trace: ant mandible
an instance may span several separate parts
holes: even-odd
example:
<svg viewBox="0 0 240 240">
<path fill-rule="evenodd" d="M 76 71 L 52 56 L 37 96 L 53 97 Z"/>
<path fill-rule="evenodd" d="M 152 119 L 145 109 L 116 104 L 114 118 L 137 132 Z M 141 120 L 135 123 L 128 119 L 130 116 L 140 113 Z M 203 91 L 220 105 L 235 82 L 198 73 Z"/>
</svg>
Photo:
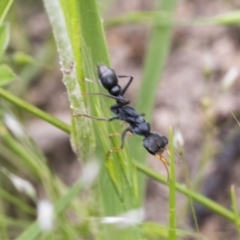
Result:
<svg viewBox="0 0 240 240">
<path fill-rule="evenodd" d="M 84 114 L 77 114 L 74 116 L 84 116 L 89 118 L 98 120 L 111 121 L 117 119 L 125 122 L 130 125 L 122 132 L 121 137 L 121 147 L 112 149 L 108 152 L 107 157 L 111 152 L 116 152 L 123 149 L 126 135 L 129 131 L 132 134 L 138 135 L 144 137 L 143 141 L 143 145 L 148 152 L 156 157 L 162 161 L 166 169 L 169 179 L 169 173 L 167 165 L 169 165 L 168 161 L 162 156 L 162 154 L 166 148 L 168 143 L 168 139 L 160 134 L 156 132 L 150 132 L 150 124 L 143 119 L 144 114 L 138 114 L 133 107 L 127 106 L 130 102 L 124 98 L 124 95 L 133 80 L 133 76 L 121 75 L 117 76 L 114 70 L 104 65 L 98 65 L 98 76 L 101 83 L 103 87 L 107 90 L 109 94 L 99 93 L 91 93 L 86 95 L 99 95 L 111 98 L 116 100 L 116 104 L 115 104 L 110 107 L 111 111 L 116 115 L 109 118 L 104 118 L 94 117 Z M 129 77 L 128 82 L 122 89 L 118 83 L 118 78 L 124 78 Z"/>
</svg>

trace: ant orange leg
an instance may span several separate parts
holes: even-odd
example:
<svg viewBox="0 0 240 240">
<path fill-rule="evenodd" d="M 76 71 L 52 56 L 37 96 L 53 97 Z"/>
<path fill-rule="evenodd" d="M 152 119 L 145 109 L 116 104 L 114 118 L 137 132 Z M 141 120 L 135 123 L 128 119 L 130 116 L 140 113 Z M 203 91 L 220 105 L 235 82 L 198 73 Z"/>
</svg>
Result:
<svg viewBox="0 0 240 240">
<path fill-rule="evenodd" d="M 106 155 L 106 158 L 108 161 L 110 154 L 118 152 L 124 150 L 121 148 L 114 148 L 110 150 L 109 150 Z"/>
<path fill-rule="evenodd" d="M 115 132 L 117 133 L 112 133 L 108 135 L 109 138 L 116 137 L 120 137 L 121 135 L 122 134 Z M 130 132 L 127 132 L 126 135 L 127 136 L 131 136 L 134 135 Z"/>
<path fill-rule="evenodd" d="M 169 149 L 166 147 L 165 149 L 168 155 L 171 156 Z M 181 155 L 175 152 L 174 153 L 177 157 L 181 159 L 182 158 Z"/>
<path fill-rule="evenodd" d="M 87 78 L 85 78 L 85 81 L 93 83 L 98 83 L 98 81 L 89 79 Z"/>
<path fill-rule="evenodd" d="M 169 163 L 161 154 L 160 157 L 161 155 L 160 160 L 162 161 L 165 168 L 167 172 L 167 178 L 169 182 L 170 176 L 169 170 L 168 167 Z"/>
<path fill-rule="evenodd" d="M 163 164 L 167 172 L 167 176 L 169 176 L 167 178 L 169 182 L 170 176 L 168 168 L 169 162 L 160 154 L 155 154 L 155 158 L 156 156 Z"/>
<path fill-rule="evenodd" d="M 116 132 L 114 133 L 108 134 L 108 137 L 111 138 L 116 137 L 120 137 L 122 135 L 120 133 Z"/>
<path fill-rule="evenodd" d="M 121 128 L 122 127 L 127 124 L 126 122 L 122 121 L 120 124 Z"/>
<path fill-rule="evenodd" d="M 166 147 L 165 149 L 168 155 L 170 156 L 171 155 L 169 149 Z"/>
</svg>

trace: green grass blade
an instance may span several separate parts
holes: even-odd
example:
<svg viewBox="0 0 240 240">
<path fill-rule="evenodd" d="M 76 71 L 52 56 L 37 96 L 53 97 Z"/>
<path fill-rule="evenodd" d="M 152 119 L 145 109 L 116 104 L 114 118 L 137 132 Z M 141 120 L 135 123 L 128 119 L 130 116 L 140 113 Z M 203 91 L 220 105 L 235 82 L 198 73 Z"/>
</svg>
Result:
<svg viewBox="0 0 240 240">
<path fill-rule="evenodd" d="M 105 25 L 107 28 L 120 26 L 126 24 L 144 24 L 149 23 L 154 24 L 158 23 L 160 25 L 164 25 L 164 26 L 168 25 L 173 24 L 171 16 L 169 16 L 168 12 L 164 11 L 146 11 L 140 12 L 142 11 L 137 11 L 139 12 L 134 12 L 126 13 L 120 16 L 106 21 Z"/>
<path fill-rule="evenodd" d="M 182 193 L 187 196 L 191 195 L 192 199 L 200 203 L 209 209 L 228 220 L 234 223 L 236 222 L 235 214 L 231 211 L 218 204 L 212 200 L 204 196 L 189 189 L 185 186 L 181 184 L 177 183 L 176 184 L 176 190 L 181 193 Z M 166 178 L 155 171 L 149 168 L 138 162 L 134 162 L 135 165 L 138 170 L 145 175 L 165 185 L 169 185 L 169 183 Z"/>
<path fill-rule="evenodd" d="M 197 25 L 239 25 L 240 21 L 240 11 L 238 10 L 234 11 L 233 11 L 226 13 L 211 17 L 207 18 L 202 18 L 194 20 L 193 23 Z"/>
<path fill-rule="evenodd" d="M 162 27 L 157 25 L 159 20 L 155 22 L 156 26 L 153 29 L 152 35 L 145 63 L 144 71 L 143 72 L 142 83 L 138 100 L 137 109 L 141 109 L 146 115 L 146 117 L 149 121 L 151 113 L 154 107 L 154 101 L 158 87 L 160 77 L 161 77 L 164 65 L 169 51 L 171 40 L 172 30 L 172 26 L 168 26 Z M 175 8 L 176 0 L 165 0 L 161 2 L 159 9 L 161 11 L 165 11 L 169 13 L 170 19 L 174 17 L 173 15 Z"/>
<path fill-rule="evenodd" d="M 0 27 L 0 59 L 1 59 L 8 45 L 9 41 L 9 25 L 3 25 L 1 26 Z"/>
<path fill-rule="evenodd" d="M 57 218 L 68 206 L 74 199 L 77 195 L 78 196 L 84 185 L 83 186 L 83 181 L 79 181 L 73 185 L 68 191 L 66 195 L 65 195 L 56 202 L 54 206 L 55 214 L 55 218 Z M 22 233 L 16 240 L 24 240 L 28 239 L 29 240 L 39 239 L 40 234 L 44 234 L 40 228 L 38 222 L 36 221 L 28 227 L 27 230 Z"/>
<path fill-rule="evenodd" d="M 87 102 L 85 98 L 81 98 L 80 90 L 86 89 L 91 92 L 99 91 L 97 84 L 86 84 L 84 77 L 96 80 L 96 65 L 100 63 L 102 64 L 109 65 L 109 59 L 107 51 L 105 37 L 103 33 L 103 28 L 96 1 L 92 0 L 86 1 L 78 1 L 72 0 L 68 2 L 61 1 L 61 5 L 55 1 L 49 1 L 45 0 L 44 2 L 52 25 L 60 56 L 63 67 L 63 72 L 69 95 L 72 110 L 78 113 L 86 113 L 86 108 L 79 105 L 82 104 Z M 98 144 L 97 155 L 103 166 L 100 181 L 102 201 L 104 211 L 104 215 L 115 215 L 132 208 L 136 208 L 138 200 L 136 198 L 137 187 L 133 182 L 133 173 L 134 169 L 125 152 L 112 155 L 113 159 L 106 161 L 106 152 L 112 148 L 111 143 L 108 137 L 109 132 L 115 132 L 113 126 L 105 122 L 94 122 L 93 125 L 96 130 L 96 140 Z M 79 141 L 77 150 L 81 150 L 91 154 L 94 150 L 88 145 L 91 145 L 91 138 L 92 132 L 83 132 L 74 122 L 81 122 L 83 128 L 87 129 L 89 125 L 89 121 L 84 118 L 78 118 L 74 117 L 72 121 L 72 135 L 75 142 Z M 91 107 L 92 114 L 98 116 L 103 116 L 107 114 L 103 110 L 103 99 L 91 97 L 93 98 L 88 97 Z M 122 230 L 122 235 L 115 234 L 117 239 L 132 239 L 133 234 L 135 236 L 135 231 Z M 108 165 L 111 160 L 114 164 L 114 170 L 120 172 L 120 178 L 116 178 L 116 174 L 112 174 L 104 164 Z M 112 239 L 114 231 L 112 227 L 104 227 L 106 235 L 104 239 Z M 113 184 L 114 180 L 122 190 L 122 197 L 115 190 Z M 74 86 L 78 86 L 78 90 L 69 87 L 68 84 L 74 81 Z M 77 100 L 71 98 L 78 96 L 78 104 L 73 101 Z M 69 69 L 71 60 L 74 66 Z M 119 144 L 119 140 L 113 141 Z M 63 59 L 67 57 L 71 59 Z M 64 65 L 68 65 L 67 69 Z"/>
<path fill-rule="evenodd" d="M 172 128 L 170 128 L 169 133 L 169 142 L 170 148 L 169 146 L 170 154 L 170 170 L 169 189 L 169 235 L 169 239 L 174 240 L 176 239 L 176 186 L 175 166 L 174 151 L 173 136 L 173 132 Z"/>
<path fill-rule="evenodd" d="M 110 61 L 107 49 L 106 41 L 101 17 L 99 13 L 97 2 L 94 0 L 88 1 L 77 1 L 78 5 L 80 19 L 81 29 L 82 29 L 83 45 L 87 49 L 87 53 L 91 55 L 87 58 L 90 59 L 91 66 L 88 67 L 95 67 L 90 71 L 96 71 L 97 64 L 102 64 L 109 65 Z M 85 67 L 85 72 L 87 69 L 87 65 Z M 87 57 L 86 55 L 82 57 Z"/>
<path fill-rule="evenodd" d="M 73 47 L 68 30 L 67 24 L 65 20 L 65 16 L 61 5 L 58 0 L 43 0 L 53 30 L 54 36 L 56 42 L 59 55 L 60 63 L 62 69 L 63 77 L 63 81 L 66 86 L 70 103 L 72 111 L 77 111 L 81 113 L 86 113 L 86 109 L 82 95 L 80 89 L 78 77 L 77 73 L 76 62 Z M 71 135 L 73 148 L 77 154 L 82 160 L 87 158 L 87 157 L 93 150 L 93 140 L 91 137 L 91 130 L 89 122 L 84 118 L 78 118 L 72 117 L 72 124 Z M 71 0 L 70 4 L 73 2 Z M 80 75 L 83 76 L 83 74 Z"/>
<path fill-rule="evenodd" d="M 17 77 L 13 71 L 10 67 L 4 64 L 1 64 L 0 67 L 0 86 L 2 86 L 6 85 L 14 80 L 18 79 L 17 78 Z"/>
<path fill-rule="evenodd" d="M 231 198 L 233 213 L 234 211 L 235 221 L 235 225 L 237 229 L 239 237 L 240 237 L 240 220 L 238 208 L 236 198 L 235 187 L 236 186 L 232 185 L 230 190 L 231 194 Z"/>
<path fill-rule="evenodd" d="M 0 25 L 1 25 L 3 20 L 7 13 L 13 1 L 14 0 L 1 0 L 0 3 Z"/>
<path fill-rule="evenodd" d="M 147 55 L 146 57 L 144 70 L 143 72 L 142 83 L 139 94 L 136 107 L 138 111 L 146 114 L 146 119 L 149 120 L 154 107 L 154 101 L 158 87 L 159 82 L 167 56 L 169 51 L 171 39 L 172 30 L 172 26 L 159 26 L 159 21 L 162 25 L 162 20 L 160 17 L 154 24 L 154 25 Z M 147 152 L 142 146 L 141 140 L 135 141 L 130 143 L 130 149 L 135 149 L 131 153 L 137 161 L 143 162 L 146 160 Z M 159 10 L 160 11 L 168 12 L 169 19 L 167 22 L 173 18 L 173 14 L 176 4 L 176 0 L 163 0 L 160 5 Z M 142 175 L 138 176 L 140 184 L 139 189 L 141 196 L 143 196 L 145 189 L 145 181 Z"/>
<path fill-rule="evenodd" d="M 102 199 L 104 215 L 113 216 L 121 213 L 130 209 L 139 207 L 136 194 L 137 190 L 137 182 L 134 183 L 134 169 L 130 160 L 125 151 L 118 154 L 112 154 L 110 159 L 106 161 L 106 154 L 111 148 L 120 146 L 120 139 L 113 139 L 114 145 L 109 144 L 112 143 L 108 137 L 108 133 L 118 132 L 119 124 L 109 123 L 93 122 L 96 130 L 96 139 L 97 143 L 101 143 L 102 148 L 97 147 L 97 156 L 101 156 L 103 166 L 100 178 L 100 187 Z M 97 2 L 94 0 L 88 1 L 78 1 L 82 38 L 81 37 L 84 69 L 84 76 L 91 79 L 96 79 L 96 64 L 104 64 L 109 66 L 109 58 L 107 50 L 105 36 L 103 30 L 102 21 L 98 11 Z M 136 229 L 122 229 L 121 234 L 116 234 L 116 229 L 111 226 L 104 226 L 105 239 L 112 239 L 113 234 L 118 239 L 134 239 L 139 236 Z M 104 111 L 102 110 L 106 108 L 107 99 L 103 99 L 98 97 L 89 98 L 91 106 L 92 114 L 98 116 L 109 116 L 110 110 Z M 89 83 L 89 92 L 99 92 L 98 86 Z"/>
<path fill-rule="evenodd" d="M 34 106 L 23 100 L 19 98 L 7 91 L 2 88 L 0 88 L 0 96 L 4 99 L 8 101 L 18 107 L 40 118 L 51 124 L 69 134 L 70 132 L 70 126 L 58 119 Z"/>
<path fill-rule="evenodd" d="M 26 212 L 27 213 L 32 215 L 35 216 L 35 209 L 23 202 L 18 198 L 12 195 L 6 191 L 4 189 L 0 188 L 0 195 L 1 199 L 4 199 L 18 207 L 20 209 Z"/>
<path fill-rule="evenodd" d="M 15 227 L 26 228 L 28 225 L 29 227 L 29 223 L 28 221 L 18 220 L 14 219 L 9 217 L 3 216 L 0 215 L 0 227 L 3 224 L 7 225 L 8 227 L 11 226 Z"/>
</svg>

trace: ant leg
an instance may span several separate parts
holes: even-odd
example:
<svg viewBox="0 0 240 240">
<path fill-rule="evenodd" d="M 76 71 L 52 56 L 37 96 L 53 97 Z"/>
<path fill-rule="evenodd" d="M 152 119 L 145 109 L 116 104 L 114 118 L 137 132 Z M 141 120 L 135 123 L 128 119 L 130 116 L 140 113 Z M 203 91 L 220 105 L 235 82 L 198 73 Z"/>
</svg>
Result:
<svg viewBox="0 0 240 240">
<path fill-rule="evenodd" d="M 167 176 L 169 176 L 167 178 L 169 181 L 170 177 L 170 176 L 168 168 L 169 162 L 160 154 L 156 154 L 153 156 L 157 157 L 160 161 L 162 161 L 163 164 L 167 172 Z"/>
<path fill-rule="evenodd" d="M 166 147 L 167 154 L 170 156 L 170 152 L 168 148 Z"/>
<path fill-rule="evenodd" d="M 133 77 L 128 75 L 118 75 L 118 78 L 132 78 L 133 80 Z"/>
<path fill-rule="evenodd" d="M 110 150 L 109 150 L 106 155 L 106 158 L 108 161 L 110 154 L 120 151 L 122 151 L 122 148 L 114 148 Z"/>
<path fill-rule="evenodd" d="M 183 157 L 181 153 L 175 152 L 174 153 L 177 157 L 178 159 L 183 160 Z M 165 147 L 165 149 L 168 155 L 171 156 L 171 154 L 168 147 Z"/>
<path fill-rule="evenodd" d="M 121 135 L 121 149 L 123 149 L 124 145 L 125 137 L 127 133 L 128 132 L 132 133 L 132 129 L 130 128 L 126 128 Z"/>
<path fill-rule="evenodd" d="M 121 75 L 117 76 L 120 78 L 129 77 L 130 78 L 128 83 L 125 85 L 121 91 L 121 96 L 125 96 L 124 95 L 131 83 L 133 79 L 133 77 L 131 76 Z"/>
<path fill-rule="evenodd" d="M 95 80 L 92 80 L 87 78 L 85 78 L 85 81 L 93 83 L 99 83 Z"/>
<path fill-rule="evenodd" d="M 121 147 L 119 148 L 114 148 L 108 151 L 106 155 L 106 158 L 109 159 L 109 155 L 112 153 L 114 153 L 122 150 L 124 146 L 124 143 L 125 137 L 128 131 L 131 132 L 132 132 L 131 128 L 126 128 L 128 129 L 125 129 L 121 135 Z"/>
<path fill-rule="evenodd" d="M 96 120 L 103 121 L 113 121 L 111 120 L 119 119 L 119 116 L 116 116 L 108 118 L 95 117 L 85 114 L 74 114 L 73 116 L 77 117 L 81 117 L 81 116 Z"/>
<path fill-rule="evenodd" d="M 117 133 L 112 133 L 108 135 L 109 138 L 116 137 L 114 136 L 120 137 L 122 135 L 120 133 L 116 132 Z"/>
<path fill-rule="evenodd" d="M 82 93 L 85 95 L 90 95 L 91 96 L 92 95 L 103 96 L 117 100 L 126 103 L 124 102 L 129 102 L 127 104 L 130 102 L 120 97 L 114 96 L 109 94 L 99 93 Z"/>
<path fill-rule="evenodd" d="M 112 133 L 107 136 L 110 138 L 115 137 L 119 137 L 122 135 L 120 133 L 116 132 L 114 133 Z M 132 136 L 133 134 L 131 132 L 127 132 L 125 136 Z"/>
</svg>

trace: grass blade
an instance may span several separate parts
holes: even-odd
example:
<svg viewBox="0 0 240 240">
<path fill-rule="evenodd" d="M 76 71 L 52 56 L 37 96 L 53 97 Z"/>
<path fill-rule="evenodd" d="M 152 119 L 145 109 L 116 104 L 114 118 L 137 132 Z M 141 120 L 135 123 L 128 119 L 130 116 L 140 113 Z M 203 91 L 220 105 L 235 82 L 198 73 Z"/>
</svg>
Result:
<svg viewBox="0 0 240 240">
<path fill-rule="evenodd" d="M 154 101 L 158 87 L 160 77 L 161 77 L 164 65 L 169 51 L 171 40 L 172 30 L 172 26 L 159 26 L 158 21 L 162 22 L 162 18 L 159 18 L 154 24 L 152 32 L 152 36 L 150 41 L 149 48 L 146 58 L 145 65 L 143 73 L 142 82 L 137 102 L 137 109 L 142 112 L 146 114 L 146 119 L 149 120 L 154 107 Z M 147 152 L 141 146 L 141 142 L 140 141 L 136 142 L 132 142 L 130 146 L 131 149 L 135 149 L 131 152 L 134 157 L 134 159 L 138 159 L 138 161 L 143 162 L 145 161 Z M 169 16 L 167 22 L 173 18 L 173 14 L 176 4 L 176 0 L 162 0 L 158 10 L 161 11 L 168 12 Z M 139 177 L 140 186 L 139 188 L 142 195 L 145 189 L 145 184 L 144 180 L 140 174 Z"/>
<path fill-rule="evenodd" d="M 55 217 L 59 217 L 57 216 L 62 213 L 78 194 L 79 196 L 79 194 L 83 187 L 83 183 L 82 181 L 78 181 L 75 185 L 70 188 L 67 194 L 62 197 L 62 198 L 58 200 L 54 206 L 55 213 Z M 36 221 L 28 227 L 27 230 L 22 233 L 16 240 L 26 240 L 26 239 L 30 240 L 39 239 L 39 236 L 44 233 L 41 230 L 37 221 Z"/>
<path fill-rule="evenodd" d="M 209 209 L 228 220 L 234 223 L 236 222 L 235 214 L 231 211 L 218 204 L 212 200 L 190 189 L 183 185 L 182 184 L 176 183 L 176 190 L 181 193 L 182 193 L 187 196 L 191 196 L 193 200 L 200 203 Z M 169 185 L 169 183 L 166 178 L 155 171 L 145 166 L 138 162 L 134 162 L 134 164 L 139 171 L 145 175 L 165 185 Z"/>
<path fill-rule="evenodd" d="M 0 67 L 0 86 L 2 86 L 6 85 L 14 80 L 18 79 L 17 78 L 17 77 L 10 67 L 4 64 L 1 64 Z"/>
<path fill-rule="evenodd" d="M 64 81 L 68 90 L 72 110 L 78 113 L 86 113 L 86 106 L 87 100 L 89 100 L 92 115 L 103 116 L 107 114 L 103 109 L 103 99 L 81 97 L 80 89 L 95 92 L 99 91 L 97 84 L 86 84 L 83 78 L 96 79 L 96 65 L 100 63 L 102 64 L 109 65 L 109 59 L 107 51 L 105 37 L 103 33 L 103 28 L 96 1 L 95 0 L 83 1 L 61 1 L 61 5 L 56 0 L 50 1 L 44 0 L 45 5 L 52 25 L 60 56 L 63 68 Z M 114 158 L 106 162 L 106 152 L 112 148 L 108 136 L 109 132 L 114 132 L 114 124 L 110 124 L 99 122 L 92 123 L 96 132 L 96 141 L 98 143 L 97 155 L 102 165 L 102 172 L 100 178 L 100 185 L 104 215 L 109 215 L 113 216 L 129 209 L 136 208 L 136 184 L 133 183 L 132 165 L 124 150 L 122 153 L 111 155 Z M 81 150 L 85 152 L 84 156 L 94 151 L 93 147 L 89 146 L 93 142 L 91 138 L 93 134 L 91 130 L 87 131 L 90 126 L 89 121 L 84 118 L 78 118 L 72 117 L 72 134 L 74 145 L 77 149 L 78 156 Z M 122 230 L 123 235 L 115 234 L 116 239 L 132 239 L 135 230 Z M 109 171 L 105 164 L 108 165 L 110 161 L 114 162 L 114 171 L 122 172 L 119 179 L 114 173 Z M 112 239 L 114 231 L 112 227 L 104 227 L 105 231 L 105 239 Z M 114 188 L 113 181 L 121 188 L 122 196 L 118 195 Z M 71 62 L 74 62 L 73 67 L 69 68 Z M 113 142 L 119 144 L 119 140 Z M 82 126 L 80 130 L 79 126 Z"/>
<path fill-rule="evenodd" d="M 71 109 L 82 113 L 86 113 L 86 109 L 82 95 L 80 89 L 76 66 L 76 62 L 75 58 L 72 44 L 68 33 L 67 22 L 66 24 L 64 13 L 60 3 L 58 0 L 43 0 L 53 30 L 54 36 L 57 46 L 59 55 L 60 63 L 62 69 L 63 77 L 63 81 L 66 86 L 68 92 L 69 100 L 71 105 Z M 73 148 L 77 154 L 82 159 L 86 159 L 89 153 L 91 153 L 93 148 L 93 141 L 91 138 L 91 131 L 89 122 L 83 118 L 76 118 L 72 117 L 72 124 L 71 135 Z"/>
<path fill-rule="evenodd" d="M 7 13 L 13 1 L 14 0 L 1 0 L 0 3 L 0 25 L 1 25 L 3 20 Z"/>
<path fill-rule="evenodd" d="M 27 102 L 19 98 L 7 91 L 2 88 L 0 88 L 0 96 L 4 99 L 22 109 L 38 117 L 55 126 L 60 129 L 69 134 L 70 132 L 70 126 L 58 119 L 34 106 Z"/>
<path fill-rule="evenodd" d="M 9 29 L 9 25 L 4 25 L 0 26 L 0 59 L 1 59 L 8 45 L 9 41 L 9 34 L 10 36 Z"/>
<path fill-rule="evenodd" d="M 176 191 L 175 168 L 174 151 L 173 136 L 173 132 L 172 128 L 170 128 L 169 133 L 170 152 L 170 171 L 169 190 L 169 234 L 168 232 L 169 239 L 174 240 L 176 239 Z"/>
<path fill-rule="evenodd" d="M 240 219 L 238 210 L 236 198 L 235 187 L 236 186 L 232 185 L 230 191 L 231 193 L 231 197 L 232 207 L 234 213 L 235 219 L 235 225 L 237 229 L 239 237 L 240 235 Z"/>
</svg>

